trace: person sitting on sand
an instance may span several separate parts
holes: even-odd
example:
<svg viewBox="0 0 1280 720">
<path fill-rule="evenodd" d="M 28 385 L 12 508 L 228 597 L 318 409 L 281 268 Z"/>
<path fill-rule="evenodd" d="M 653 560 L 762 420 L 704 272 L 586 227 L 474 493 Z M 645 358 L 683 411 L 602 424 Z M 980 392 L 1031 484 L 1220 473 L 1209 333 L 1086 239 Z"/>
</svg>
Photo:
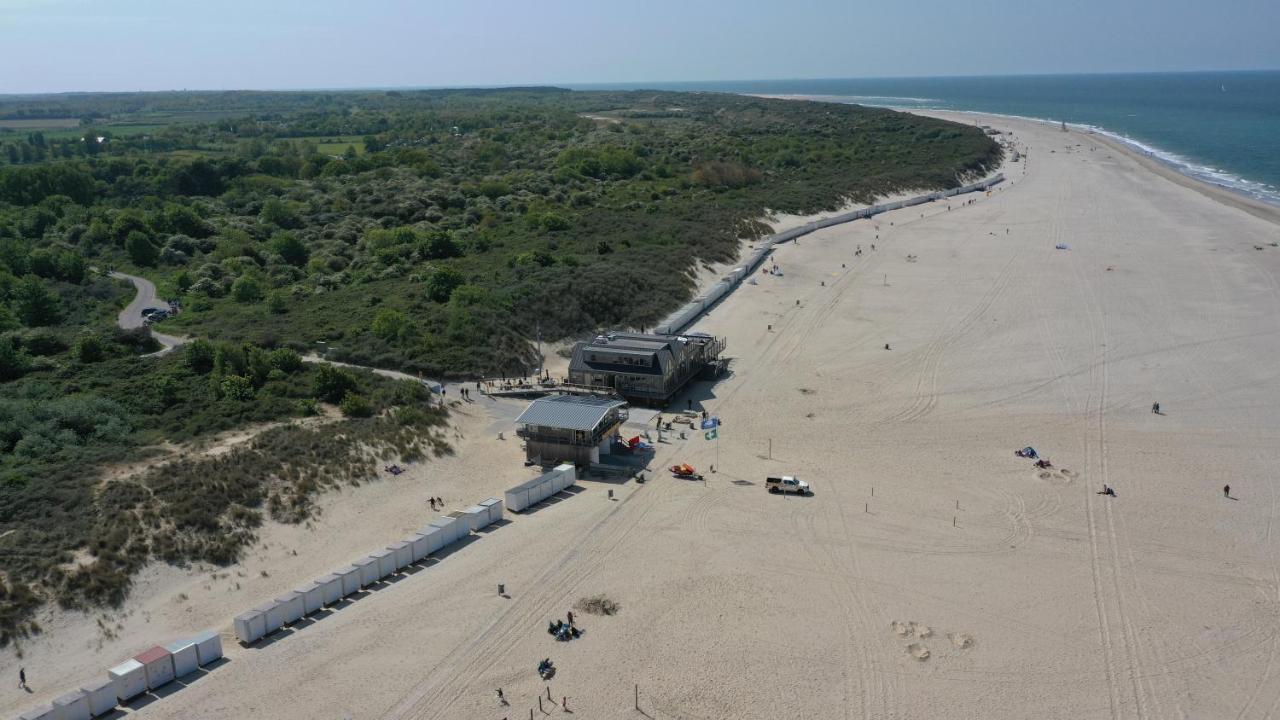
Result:
<svg viewBox="0 0 1280 720">
<path fill-rule="evenodd" d="M 1116 497 L 1114 490 L 1110 487 L 1104 483 L 1103 490 L 1096 494 L 1100 494 L 1112 497 Z"/>
</svg>

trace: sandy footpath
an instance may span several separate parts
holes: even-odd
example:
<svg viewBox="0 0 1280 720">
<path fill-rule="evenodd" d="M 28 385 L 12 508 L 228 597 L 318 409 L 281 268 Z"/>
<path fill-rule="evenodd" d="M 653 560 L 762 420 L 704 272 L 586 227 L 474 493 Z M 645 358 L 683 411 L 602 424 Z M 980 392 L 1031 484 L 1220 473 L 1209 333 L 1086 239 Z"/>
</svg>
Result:
<svg viewBox="0 0 1280 720">
<path fill-rule="evenodd" d="M 578 493 L 516 517 L 448 555 L 262 646 L 229 648 L 224 666 L 136 712 L 149 718 L 522 718 L 538 707 L 558 716 L 563 695 L 578 718 L 1262 718 L 1280 709 L 1280 527 L 1276 468 L 1280 414 L 1280 254 L 1278 225 L 1151 171 L 1146 162 L 1084 133 L 992 117 L 1030 155 L 996 192 L 917 207 L 814 233 L 775 251 L 782 276 L 756 275 L 695 327 L 729 337 L 730 377 L 693 388 L 689 399 L 724 419 L 718 447 L 695 432 L 659 445 L 655 469 L 680 461 L 719 469 L 705 483 L 678 481 L 659 471 L 645 485 L 587 482 Z M 471 503 L 528 476 L 516 442 L 496 440 L 519 406 L 493 403 L 459 415 L 459 454 L 401 477 L 330 496 L 313 528 L 269 528 L 262 548 L 225 580 L 168 569 L 143 582 L 120 637 L 97 648 L 92 618 L 56 626 L 26 649 L 36 696 L 7 692 L 0 710 L 14 712 L 181 628 L 228 627 L 233 614 L 427 522 L 426 494 L 443 494 L 452 508 Z M 578 614 L 584 637 L 559 644 L 544 629 L 581 597 L 598 592 L 622 604 L 613 618 Z M 807 498 L 769 496 L 764 476 L 799 474 L 817 491 Z M 533 668 L 543 656 L 556 661 L 550 701 Z M 1055 466 L 1042 471 L 1012 453 L 1029 444 Z M 6 654 L 0 673 L 14 674 L 17 661 Z"/>
</svg>

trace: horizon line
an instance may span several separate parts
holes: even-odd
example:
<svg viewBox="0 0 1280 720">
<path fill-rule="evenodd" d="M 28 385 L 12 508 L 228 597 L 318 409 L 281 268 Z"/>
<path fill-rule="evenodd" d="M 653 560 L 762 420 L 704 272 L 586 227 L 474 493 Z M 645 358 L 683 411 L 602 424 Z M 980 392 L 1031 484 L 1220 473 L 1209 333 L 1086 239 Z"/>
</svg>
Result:
<svg viewBox="0 0 1280 720">
<path fill-rule="evenodd" d="M 1084 77 L 1267 73 L 1280 72 L 1280 68 L 1257 68 L 1253 69 L 1178 70 L 1075 72 L 989 74 L 851 76 L 754 78 L 738 79 L 721 79 L 565 82 L 553 83 L 518 83 L 439 85 L 390 85 L 272 88 L 221 88 L 134 90 L 77 90 L 34 92 L 0 92 L 0 98 L 11 98 L 89 95 L 238 93 L 287 93 L 332 92 L 337 93 L 485 89 L 536 89 L 549 88 L 571 90 L 578 88 L 633 86 L 637 89 L 659 89 L 645 87 L 646 84 L 662 85 L 727 84 L 779 82 L 807 82 L 950 79 Z"/>
</svg>

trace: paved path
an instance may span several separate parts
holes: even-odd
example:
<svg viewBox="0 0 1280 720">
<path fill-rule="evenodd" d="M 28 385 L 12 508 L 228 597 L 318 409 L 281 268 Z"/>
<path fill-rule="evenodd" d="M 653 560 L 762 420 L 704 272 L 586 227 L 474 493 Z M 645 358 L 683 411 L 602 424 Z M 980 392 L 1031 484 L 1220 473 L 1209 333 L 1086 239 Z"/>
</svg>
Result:
<svg viewBox="0 0 1280 720">
<path fill-rule="evenodd" d="M 168 309 L 168 304 L 158 298 L 154 283 L 144 278 L 110 270 L 109 275 L 114 278 L 127 280 L 132 283 L 137 291 L 135 298 L 118 314 L 117 325 L 124 329 L 132 329 L 145 326 L 142 311 L 148 308 Z M 313 354 L 303 356 L 304 362 L 325 364 L 369 371 L 388 378 L 415 381 L 421 379 L 408 373 L 339 362 L 325 359 Z M 190 339 L 186 337 L 169 335 L 159 333 L 152 329 L 152 335 L 164 348 L 147 356 L 166 354 Z"/>
<path fill-rule="evenodd" d="M 123 329 L 134 329 L 144 326 L 143 309 L 154 308 L 168 310 L 168 304 L 158 299 L 155 284 L 144 278 L 110 270 L 109 277 L 127 280 L 133 284 L 137 292 L 134 299 L 118 314 L 117 325 Z M 152 329 L 152 336 L 164 347 L 152 355 L 165 354 L 187 341 L 187 338 L 159 333 Z"/>
</svg>

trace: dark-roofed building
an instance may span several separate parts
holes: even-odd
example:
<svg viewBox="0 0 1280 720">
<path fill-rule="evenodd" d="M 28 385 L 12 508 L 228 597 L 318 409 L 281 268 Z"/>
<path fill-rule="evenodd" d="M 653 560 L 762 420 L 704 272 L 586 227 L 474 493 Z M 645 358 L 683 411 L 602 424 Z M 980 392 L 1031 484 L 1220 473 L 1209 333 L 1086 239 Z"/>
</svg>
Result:
<svg viewBox="0 0 1280 720">
<path fill-rule="evenodd" d="M 628 417 L 625 401 L 581 395 L 556 395 L 537 399 L 528 406 L 517 419 L 517 435 L 526 442 L 526 459 L 545 465 L 571 462 L 580 466 L 599 462 L 601 453 L 608 454 L 612 437 Z"/>
<path fill-rule="evenodd" d="M 568 372 L 569 382 L 576 385 L 611 388 L 621 396 L 634 402 L 656 406 L 663 406 L 690 381 L 701 373 L 718 370 L 720 366 L 719 356 L 725 346 L 725 340 L 701 333 L 670 335 L 612 332 L 574 346 Z"/>
</svg>

